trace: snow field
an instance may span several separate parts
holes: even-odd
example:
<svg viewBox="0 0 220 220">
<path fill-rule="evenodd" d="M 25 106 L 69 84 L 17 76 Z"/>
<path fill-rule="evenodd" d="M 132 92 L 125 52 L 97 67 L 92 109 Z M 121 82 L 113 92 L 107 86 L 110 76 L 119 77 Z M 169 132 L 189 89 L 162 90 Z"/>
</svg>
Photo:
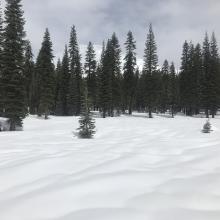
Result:
<svg viewBox="0 0 220 220">
<path fill-rule="evenodd" d="M 200 133 L 206 119 L 177 116 L 175 119 L 156 116 L 152 119 L 145 118 L 141 113 L 131 117 L 125 116 L 116 118 L 96 119 L 97 134 L 93 140 L 83 140 L 75 138 L 72 133 L 78 126 L 78 118 L 70 117 L 53 117 L 49 120 L 45 121 L 32 116 L 28 117 L 25 121 L 24 132 L 0 132 L 0 220 L 86 220 L 90 219 L 101 220 L 220 220 L 220 118 L 211 120 L 214 132 L 207 134 Z"/>
</svg>

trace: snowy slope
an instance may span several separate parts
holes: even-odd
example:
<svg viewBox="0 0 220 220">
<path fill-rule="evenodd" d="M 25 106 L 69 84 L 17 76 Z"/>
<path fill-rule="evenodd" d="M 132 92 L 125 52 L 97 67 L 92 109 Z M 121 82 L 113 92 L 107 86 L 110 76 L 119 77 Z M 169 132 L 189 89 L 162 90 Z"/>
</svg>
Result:
<svg viewBox="0 0 220 220">
<path fill-rule="evenodd" d="M 96 119 L 98 132 L 93 140 L 80 140 L 73 136 L 72 132 L 77 128 L 78 124 L 77 118 L 67 117 L 54 117 L 50 120 L 46 121 L 31 117 L 25 119 L 25 132 L 0 133 L 0 220 L 178 220 L 220 220 L 220 119 L 215 119 L 211 121 L 215 131 L 210 134 L 204 134 L 200 131 L 206 119 L 183 117 L 179 116 L 175 119 L 157 116 L 153 119 L 144 118 L 141 114 L 135 117 L 123 116 L 119 118 Z"/>
</svg>

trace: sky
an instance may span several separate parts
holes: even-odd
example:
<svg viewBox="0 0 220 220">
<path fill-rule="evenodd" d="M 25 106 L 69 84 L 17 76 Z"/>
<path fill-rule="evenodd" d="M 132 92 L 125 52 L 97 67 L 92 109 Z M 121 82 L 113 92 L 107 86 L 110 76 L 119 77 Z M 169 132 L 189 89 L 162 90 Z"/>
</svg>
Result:
<svg viewBox="0 0 220 220">
<path fill-rule="evenodd" d="M 165 59 L 174 62 L 179 69 L 182 46 L 185 40 L 202 43 L 206 31 L 210 34 L 215 30 L 216 37 L 220 39 L 220 0 L 61 0 L 23 0 L 22 2 L 25 13 L 27 38 L 31 41 L 35 57 L 40 49 L 44 31 L 48 26 L 53 44 L 54 55 L 58 58 L 62 56 L 65 44 L 68 44 L 71 26 L 75 25 L 77 30 L 78 40 L 80 47 L 82 56 L 84 56 L 88 42 L 92 41 L 95 46 L 97 53 L 97 58 L 99 58 L 103 40 L 110 38 L 113 32 L 116 32 L 123 52 L 124 54 L 124 43 L 126 40 L 127 31 L 131 30 L 137 43 L 137 49 L 138 65 L 141 66 L 149 24 L 152 23 L 158 48 L 159 64 L 161 66 Z M 6 3 L 2 1 L 2 8 Z"/>
</svg>

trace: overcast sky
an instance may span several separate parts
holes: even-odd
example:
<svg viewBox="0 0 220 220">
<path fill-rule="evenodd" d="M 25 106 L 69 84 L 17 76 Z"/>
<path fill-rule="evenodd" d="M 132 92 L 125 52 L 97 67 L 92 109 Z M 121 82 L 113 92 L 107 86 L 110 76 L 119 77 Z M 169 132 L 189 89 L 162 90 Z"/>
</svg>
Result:
<svg viewBox="0 0 220 220">
<path fill-rule="evenodd" d="M 158 47 L 159 63 L 163 63 L 164 59 L 174 62 L 179 67 L 182 47 L 184 40 L 191 40 L 196 43 L 202 41 L 206 31 L 210 32 L 215 31 L 217 38 L 220 37 L 220 0 L 61 0 L 23 0 L 23 4 L 25 13 L 27 37 L 31 40 L 35 55 L 41 46 L 42 37 L 46 27 L 48 27 L 50 31 L 53 44 L 54 53 L 57 57 L 62 55 L 65 43 L 68 43 L 70 30 L 73 23 L 76 27 L 78 36 L 78 40 L 81 47 L 81 53 L 83 54 L 87 44 L 91 40 L 96 46 L 98 53 L 103 40 L 109 38 L 115 31 L 123 48 L 128 30 L 132 31 L 137 42 L 137 54 L 140 61 L 143 56 L 143 51 L 149 24 L 152 23 Z"/>
</svg>

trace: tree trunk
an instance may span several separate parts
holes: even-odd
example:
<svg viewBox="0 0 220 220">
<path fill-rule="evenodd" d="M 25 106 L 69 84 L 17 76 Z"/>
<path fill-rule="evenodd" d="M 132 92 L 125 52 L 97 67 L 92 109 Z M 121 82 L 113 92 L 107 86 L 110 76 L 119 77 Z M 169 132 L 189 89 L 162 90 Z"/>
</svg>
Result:
<svg viewBox="0 0 220 220">
<path fill-rule="evenodd" d="M 12 120 L 10 120 L 10 126 L 9 130 L 11 131 L 15 131 L 16 130 L 16 126 L 14 121 Z"/>
<path fill-rule="evenodd" d="M 209 110 L 207 109 L 205 110 L 206 118 L 209 118 Z"/>
<path fill-rule="evenodd" d="M 150 107 L 149 109 L 149 118 L 153 118 L 152 115 L 152 111 Z"/>
</svg>

